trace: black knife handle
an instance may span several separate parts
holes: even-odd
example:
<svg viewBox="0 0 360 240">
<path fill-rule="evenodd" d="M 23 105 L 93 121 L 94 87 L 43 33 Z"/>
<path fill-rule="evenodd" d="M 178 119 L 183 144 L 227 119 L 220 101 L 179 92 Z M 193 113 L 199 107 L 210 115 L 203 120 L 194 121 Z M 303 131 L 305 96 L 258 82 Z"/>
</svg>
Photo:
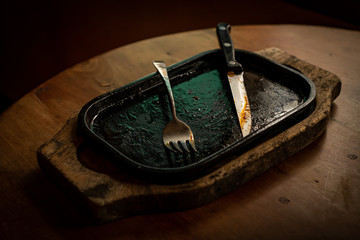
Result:
<svg viewBox="0 0 360 240">
<path fill-rule="evenodd" d="M 233 71 L 236 73 L 244 71 L 241 65 L 241 64 L 236 61 L 235 56 L 235 51 L 233 43 L 230 35 L 231 25 L 227 23 L 222 22 L 217 25 L 217 26 L 216 30 L 220 46 L 225 56 L 226 62 L 227 62 L 227 66 L 229 71 Z"/>
</svg>

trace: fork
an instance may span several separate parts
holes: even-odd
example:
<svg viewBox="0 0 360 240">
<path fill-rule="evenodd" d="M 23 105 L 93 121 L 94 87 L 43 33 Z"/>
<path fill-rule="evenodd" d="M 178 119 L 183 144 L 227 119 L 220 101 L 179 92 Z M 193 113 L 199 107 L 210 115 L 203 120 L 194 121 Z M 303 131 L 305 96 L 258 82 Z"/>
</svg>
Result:
<svg viewBox="0 0 360 240">
<path fill-rule="evenodd" d="M 183 153 L 182 148 L 187 152 L 191 152 L 187 145 L 187 141 L 191 148 L 195 151 L 197 151 L 195 145 L 194 137 L 192 132 L 189 126 L 181 120 L 177 118 L 176 114 L 175 103 L 169 79 L 168 74 L 165 63 L 162 61 L 154 61 L 153 64 L 157 70 L 160 74 L 165 84 L 170 102 L 171 110 L 173 118 L 165 127 L 162 134 L 163 140 L 164 145 L 169 149 L 175 152 Z"/>
</svg>

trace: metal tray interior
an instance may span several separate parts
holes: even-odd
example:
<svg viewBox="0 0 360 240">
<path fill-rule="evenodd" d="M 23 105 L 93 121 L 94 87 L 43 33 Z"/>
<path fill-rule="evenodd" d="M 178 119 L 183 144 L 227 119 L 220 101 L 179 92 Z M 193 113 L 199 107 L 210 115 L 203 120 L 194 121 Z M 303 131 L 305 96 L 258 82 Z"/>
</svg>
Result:
<svg viewBox="0 0 360 240">
<path fill-rule="evenodd" d="M 254 53 L 242 50 L 236 50 L 236 58 L 243 66 L 245 70 L 245 81 L 252 114 L 252 129 L 250 134 L 242 139 L 239 134 L 240 130 L 226 74 L 224 61 L 220 50 L 212 50 L 193 57 L 168 68 L 174 95 L 178 117 L 190 126 L 194 134 L 197 151 L 189 154 L 176 154 L 166 149 L 162 142 L 162 130 L 171 118 L 167 96 L 161 79 L 158 74 L 152 74 L 123 87 L 104 94 L 92 100 L 81 109 L 78 120 L 82 133 L 102 148 L 111 153 L 112 159 L 120 167 L 139 177 L 154 181 L 166 183 L 185 181 L 202 175 L 226 163 L 232 155 L 239 155 L 248 149 L 257 145 L 305 118 L 312 112 L 315 106 L 315 86 L 310 80 L 296 70 L 283 66 Z"/>
</svg>

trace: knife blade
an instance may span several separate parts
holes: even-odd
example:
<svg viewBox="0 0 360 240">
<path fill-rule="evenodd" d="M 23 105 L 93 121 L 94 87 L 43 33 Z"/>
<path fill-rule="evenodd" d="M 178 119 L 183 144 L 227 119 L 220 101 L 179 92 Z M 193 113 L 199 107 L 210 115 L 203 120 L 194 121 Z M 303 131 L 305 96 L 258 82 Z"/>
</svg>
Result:
<svg viewBox="0 0 360 240">
<path fill-rule="evenodd" d="M 237 115 L 241 131 L 243 137 L 249 135 L 251 128 L 251 112 L 246 90 L 244 82 L 244 71 L 242 65 L 236 61 L 235 56 L 235 51 L 233 43 L 230 34 L 231 26 L 227 23 L 218 23 L 216 30 L 218 38 L 219 43 L 223 52 L 225 56 L 227 67 L 227 75 L 232 94 Z"/>
</svg>

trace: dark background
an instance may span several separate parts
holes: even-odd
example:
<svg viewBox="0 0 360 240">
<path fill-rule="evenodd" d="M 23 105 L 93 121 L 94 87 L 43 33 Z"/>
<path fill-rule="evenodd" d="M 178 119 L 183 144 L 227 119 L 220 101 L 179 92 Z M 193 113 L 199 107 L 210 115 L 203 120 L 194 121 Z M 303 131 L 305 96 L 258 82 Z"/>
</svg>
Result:
<svg viewBox="0 0 360 240">
<path fill-rule="evenodd" d="M 319 25 L 360 30 L 359 14 L 360 6 L 359 0 L 326 1 L 306 0 L 271 0 L 267 1 L 251 0 L 247 1 L 237 0 L 220 1 L 210 0 L 187 0 L 179 1 L 161 0 L 155 1 L 129 0 L 108 0 L 94 1 L 74 0 L 36 1 L 15 0 L 11 1 L 1 1 L 1 67 L 0 90 L 0 113 L 29 91 L 58 73 L 84 60 L 110 50 L 132 42 L 161 35 L 204 28 L 214 28 L 218 22 L 225 21 L 233 25 L 252 24 L 304 24 Z"/>
</svg>

